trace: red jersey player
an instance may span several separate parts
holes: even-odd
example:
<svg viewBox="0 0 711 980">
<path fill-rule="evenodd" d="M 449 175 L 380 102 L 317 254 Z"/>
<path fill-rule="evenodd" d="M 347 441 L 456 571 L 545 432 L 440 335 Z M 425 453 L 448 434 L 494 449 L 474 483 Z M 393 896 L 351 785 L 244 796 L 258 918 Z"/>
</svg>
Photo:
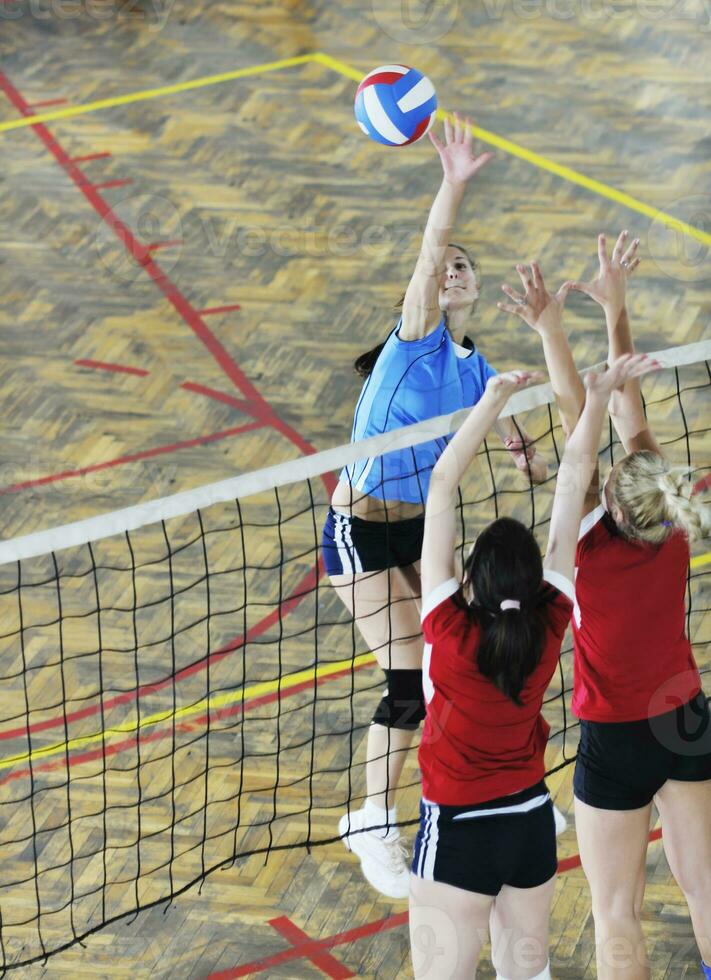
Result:
<svg viewBox="0 0 711 980">
<path fill-rule="evenodd" d="M 600 497 L 595 480 L 587 497 L 576 559 L 576 607 L 573 624 L 575 659 L 574 709 L 582 723 L 574 780 L 576 827 L 583 867 L 591 888 L 596 935 L 598 977 L 602 980 L 641 980 L 650 976 L 640 916 L 645 883 L 645 863 L 653 799 L 662 818 L 664 848 L 671 870 L 686 897 L 706 976 L 711 978 L 711 786 L 711 717 L 685 628 L 685 597 L 690 541 L 709 533 L 711 518 L 708 506 L 693 494 L 687 470 L 672 466 L 663 456 L 645 418 L 638 381 L 631 379 L 611 395 L 610 414 L 627 455 L 612 467 Z M 541 334 L 551 380 L 559 400 L 564 429 L 575 439 L 584 394 L 563 330 L 537 318 L 537 311 L 550 302 L 536 265 L 524 278 L 525 298 L 505 289 L 517 305 L 504 307 L 522 317 Z M 593 282 L 570 284 L 603 306 L 608 327 L 609 362 L 634 351 L 625 304 L 626 279 L 639 263 L 636 253 L 639 240 L 628 243 L 627 232 L 620 233 L 610 258 L 603 235 L 598 240 L 599 274 Z"/>
<path fill-rule="evenodd" d="M 591 376 L 585 410 L 560 466 L 545 563 L 531 531 L 511 518 L 498 518 L 481 533 L 465 564 L 462 582 L 455 577 L 456 504 L 459 481 L 512 393 L 538 377 L 519 371 L 490 379 L 485 393 L 434 467 L 427 501 L 422 561 L 424 661 L 423 679 L 427 712 L 419 757 L 423 783 L 420 829 L 415 843 L 410 892 L 410 932 L 415 976 L 472 977 L 491 921 L 493 960 L 500 977 L 523 977 L 517 955 L 526 944 L 526 977 L 548 978 L 548 923 L 557 865 L 553 808 L 544 780 L 544 755 L 549 729 L 541 714 L 543 696 L 557 664 L 563 637 L 573 609 L 573 563 L 585 492 L 590 481 L 609 393 L 621 383 L 655 367 L 646 357 L 624 358 L 604 374 Z M 545 315 L 559 318 L 561 302 Z M 432 955 L 443 957 L 433 967 Z"/>
</svg>

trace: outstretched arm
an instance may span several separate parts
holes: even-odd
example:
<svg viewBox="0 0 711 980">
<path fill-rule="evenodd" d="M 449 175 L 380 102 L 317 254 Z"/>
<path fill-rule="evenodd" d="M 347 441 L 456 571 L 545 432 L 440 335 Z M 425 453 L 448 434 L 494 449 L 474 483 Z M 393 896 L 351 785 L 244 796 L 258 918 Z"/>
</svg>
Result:
<svg viewBox="0 0 711 980">
<path fill-rule="evenodd" d="M 512 393 L 542 380 L 541 374 L 526 372 L 512 372 L 491 377 L 484 394 L 474 407 L 439 459 L 432 473 L 426 507 L 425 525 L 421 567 L 422 595 L 427 596 L 439 585 L 455 575 L 454 553 L 456 537 L 456 507 L 458 487 L 465 472 L 479 450 L 486 436 Z"/>
<path fill-rule="evenodd" d="M 608 370 L 600 374 L 591 373 L 586 377 L 587 395 L 583 411 L 576 427 L 568 440 L 557 478 L 544 567 L 573 581 L 575 556 L 579 529 L 587 491 L 597 465 L 597 453 L 604 419 L 610 394 L 618 387 L 660 367 L 658 363 L 647 356 L 627 354 L 616 360 Z"/>
<path fill-rule="evenodd" d="M 604 308 L 608 336 L 608 365 L 621 356 L 634 353 L 634 347 L 626 305 L 626 284 L 628 276 L 638 267 L 640 260 L 636 255 L 640 239 L 635 239 L 628 245 L 628 231 L 623 231 L 618 237 L 612 252 L 612 257 L 608 257 L 605 235 L 600 234 L 598 238 L 599 273 L 596 279 L 589 283 L 575 282 L 571 287 L 589 296 Z M 611 419 L 627 453 L 645 449 L 661 454 L 661 450 L 649 427 L 645 417 L 638 377 L 627 381 L 621 389 L 612 392 L 609 407 Z"/>
<path fill-rule="evenodd" d="M 568 282 L 564 283 L 555 295 L 548 294 L 538 262 L 532 264 L 529 269 L 522 265 L 515 266 L 525 291 L 522 296 L 506 283 L 502 289 L 513 303 L 498 302 L 498 308 L 518 316 L 541 336 L 546 363 L 566 438 L 574 430 L 583 407 L 585 396 L 584 388 L 576 369 L 562 324 L 562 319 L 564 304 L 572 284 Z"/>
<path fill-rule="evenodd" d="M 429 136 L 440 157 L 443 170 L 443 180 L 430 211 L 417 264 L 407 289 L 403 305 L 402 322 L 399 335 L 404 341 L 420 339 L 436 328 L 441 318 L 439 306 L 439 281 L 445 267 L 445 253 L 468 182 L 493 156 L 492 152 L 476 155 L 473 145 L 470 119 L 462 119 L 454 113 L 454 127 L 447 118 L 444 125 L 445 139 L 444 145 L 432 131 Z"/>
</svg>

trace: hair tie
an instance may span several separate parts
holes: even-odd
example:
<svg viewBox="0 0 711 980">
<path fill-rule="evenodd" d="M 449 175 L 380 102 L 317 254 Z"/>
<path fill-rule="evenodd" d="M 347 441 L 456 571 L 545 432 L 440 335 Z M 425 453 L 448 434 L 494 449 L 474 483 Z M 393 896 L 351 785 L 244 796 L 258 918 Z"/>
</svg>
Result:
<svg viewBox="0 0 711 980">
<path fill-rule="evenodd" d="M 521 604 L 519 600 L 511 599 L 508 599 L 501 601 L 500 606 L 501 611 L 506 611 L 504 610 L 511 609 L 520 610 Z"/>
</svg>

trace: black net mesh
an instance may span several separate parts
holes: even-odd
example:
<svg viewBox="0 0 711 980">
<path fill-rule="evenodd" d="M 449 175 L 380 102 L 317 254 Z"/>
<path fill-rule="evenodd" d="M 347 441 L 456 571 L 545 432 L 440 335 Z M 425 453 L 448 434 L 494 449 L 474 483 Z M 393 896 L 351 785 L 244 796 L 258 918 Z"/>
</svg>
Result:
<svg viewBox="0 0 711 980">
<path fill-rule="evenodd" d="M 234 861 L 265 860 L 273 851 L 333 842 L 340 813 L 364 797 L 364 740 L 382 684 L 382 675 L 322 570 L 321 537 L 333 475 L 295 483 L 83 545 L 0 566 L 0 968 L 19 968 L 79 941 L 107 923 L 173 897 Z M 564 446 L 555 408 L 546 404 L 520 419 L 551 463 L 549 481 L 533 488 L 498 443 L 489 440 L 460 491 L 462 555 L 481 527 L 500 514 L 514 515 L 532 527 L 544 546 L 556 468 Z M 711 376 L 706 362 L 664 371 L 645 382 L 649 419 L 670 457 L 691 467 L 695 483 L 709 478 L 707 407 Z M 569 709 L 573 657 L 567 645 L 544 708 L 552 729 L 548 760 L 552 772 L 575 758 L 577 724 Z M 702 672 L 709 674 L 709 542 L 696 549 L 689 580 L 688 628 Z M 405 768 L 403 818 L 414 817 L 418 783 L 415 752 Z M 611 429 L 600 456 L 608 464 L 622 455 Z"/>
</svg>

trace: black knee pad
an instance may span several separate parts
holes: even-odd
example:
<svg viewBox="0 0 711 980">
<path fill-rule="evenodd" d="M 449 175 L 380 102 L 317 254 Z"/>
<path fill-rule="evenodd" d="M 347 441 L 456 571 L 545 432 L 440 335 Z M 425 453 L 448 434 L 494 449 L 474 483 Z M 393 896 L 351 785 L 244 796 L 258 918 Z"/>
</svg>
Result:
<svg viewBox="0 0 711 980">
<path fill-rule="evenodd" d="M 374 723 L 390 728 L 415 731 L 426 714 L 422 682 L 422 669 L 401 669 L 389 670 L 385 669 L 384 673 L 386 678 L 387 687 L 372 719 Z"/>
</svg>

